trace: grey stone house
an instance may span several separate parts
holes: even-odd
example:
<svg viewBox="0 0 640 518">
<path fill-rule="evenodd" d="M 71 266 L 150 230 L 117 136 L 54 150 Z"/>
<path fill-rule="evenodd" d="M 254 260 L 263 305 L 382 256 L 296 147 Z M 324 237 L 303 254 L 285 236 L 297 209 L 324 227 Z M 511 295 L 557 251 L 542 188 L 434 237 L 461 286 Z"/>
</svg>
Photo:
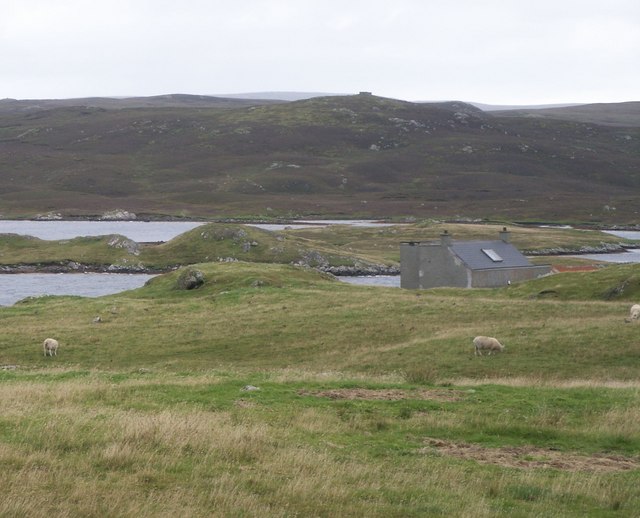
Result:
<svg viewBox="0 0 640 518">
<path fill-rule="evenodd" d="M 551 269 L 549 265 L 533 265 L 510 241 L 510 232 L 504 227 L 496 240 L 478 241 L 456 241 L 445 231 L 440 237 L 440 241 L 428 242 L 401 242 L 400 252 L 401 262 L 401 288 L 422 289 L 437 287 L 462 287 L 467 288 L 504 286 L 515 282 L 533 279 L 549 273 Z"/>
</svg>

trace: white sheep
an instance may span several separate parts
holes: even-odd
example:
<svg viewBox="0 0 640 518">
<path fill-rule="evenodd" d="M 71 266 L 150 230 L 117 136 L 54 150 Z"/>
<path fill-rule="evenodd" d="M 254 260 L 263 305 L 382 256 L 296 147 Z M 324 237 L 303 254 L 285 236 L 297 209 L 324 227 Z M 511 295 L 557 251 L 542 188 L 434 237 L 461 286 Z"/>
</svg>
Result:
<svg viewBox="0 0 640 518">
<path fill-rule="evenodd" d="M 52 338 L 48 338 L 44 340 L 43 344 L 44 356 L 48 356 L 46 355 L 52 356 L 56 355 L 57 357 L 57 349 L 59 345 L 58 341 Z"/>
<path fill-rule="evenodd" d="M 640 304 L 635 304 L 631 306 L 630 311 L 629 317 L 625 318 L 625 322 L 629 323 L 630 322 L 638 321 L 640 318 Z"/>
<path fill-rule="evenodd" d="M 475 355 L 483 355 L 482 350 L 488 350 L 488 354 L 490 355 L 494 352 L 502 352 L 505 348 L 496 338 L 484 336 L 478 336 L 473 339 L 473 344 L 475 348 Z"/>
</svg>

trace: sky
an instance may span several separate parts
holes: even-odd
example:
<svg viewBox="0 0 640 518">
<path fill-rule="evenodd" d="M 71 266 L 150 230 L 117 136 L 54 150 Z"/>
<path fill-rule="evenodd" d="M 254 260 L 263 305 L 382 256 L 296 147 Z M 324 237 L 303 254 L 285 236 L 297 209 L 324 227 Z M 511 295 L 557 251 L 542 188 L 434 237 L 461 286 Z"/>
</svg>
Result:
<svg viewBox="0 0 640 518">
<path fill-rule="evenodd" d="M 41 99 L 99 96 L 147 96 L 175 93 L 213 95 L 275 91 L 345 93 L 372 92 L 376 95 L 412 101 L 456 100 L 505 105 L 639 101 L 640 97 L 640 0 L 165 0 L 0 0 L 0 98 Z"/>
</svg>

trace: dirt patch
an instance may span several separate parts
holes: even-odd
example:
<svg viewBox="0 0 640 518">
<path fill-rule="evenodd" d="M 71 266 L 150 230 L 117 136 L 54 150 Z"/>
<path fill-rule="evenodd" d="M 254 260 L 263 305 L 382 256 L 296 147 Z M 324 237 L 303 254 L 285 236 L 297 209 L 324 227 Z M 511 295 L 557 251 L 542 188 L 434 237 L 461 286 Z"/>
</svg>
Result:
<svg viewBox="0 0 640 518">
<path fill-rule="evenodd" d="M 421 390 L 381 389 L 372 389 L 354 388 L 352 389 L 337 389 L 310 391 L 304 390 L 299 390 L 298 394 L 304 396 L 312 396 L 333 399 L 362 400 L 385 400 L 390 401 L 411 399 L 416 400 L 430 400 L 446 402 L 452 402 L 462 400 L 464 393 L 460 391 L 427 389 Z"/>
<path fill-rule="evenodd" d="M 640 469 L 640 458 L 601 454 L 583 455 L 530 446 L 514 447 L 490 448 L 472 444 L 458 443 L 426 437 L 425 442 L 427 446 L 421 449 L 420 453 L 430 453 L 436 451 L 441 454 L 463 459 L 475 460 L 480 463 L 497 465 L 505 467 L 529 469 L 538 468 L 548 468 L 569 471 L 602 472 L 610 472 Z"/>
</svg>

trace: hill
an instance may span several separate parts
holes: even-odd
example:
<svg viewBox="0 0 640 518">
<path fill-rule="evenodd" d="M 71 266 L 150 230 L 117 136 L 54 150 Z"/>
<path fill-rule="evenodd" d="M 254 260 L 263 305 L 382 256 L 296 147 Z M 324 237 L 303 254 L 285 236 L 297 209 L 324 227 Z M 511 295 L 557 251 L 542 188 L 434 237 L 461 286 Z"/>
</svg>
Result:
<svg viewBox="0 0 640 518">
<path fill-rule="evenodd" d="M 214 217 L 220 216 L 283 217 L 334 215 L 381 217 L 392 215 L 598 222 L 605 221 L 630 222 L 637 220 L 636 208 L 640 197 L 640 129 L 552 119 L 489 114 L 464 102 L 412 103 L 363 94 L 352 96 L 331 96 L 293 102 L 236 107 L 208 105 L 210 98 L 161 98 L 161 106 L 108 109 L 86 103 L 73 106 L 44 106 L 27 110 L 0 110 L 0 211 L 6 216 L 28 216 L 54 210 L 67 215 L 92 216 L 118 207 L 135 213 Z"/>
<path fill-rule="evenodd" d="M 97 108 L 115 110 L 130 108 L 236 108 L 281 102 L 276 99 L 229 98 L 197 95 L 175 94 L 147 97 L 102 97 L 71 99 L 20 100 L 12 99 L 0 99 L 0 115 L 13 112 L 26 113 L 59 108 Z"/>
<path fill-rule="evenodd" d="M 622 103 L 609 103 L 589 104 L 555 107 L 539 107 L 510 109 L 501 109 L 498 115 L 506 117 L 525 117 L 553 119 L 616 126 L 640 127 L 640 102 L 626 102 Z"/>
</svg>

